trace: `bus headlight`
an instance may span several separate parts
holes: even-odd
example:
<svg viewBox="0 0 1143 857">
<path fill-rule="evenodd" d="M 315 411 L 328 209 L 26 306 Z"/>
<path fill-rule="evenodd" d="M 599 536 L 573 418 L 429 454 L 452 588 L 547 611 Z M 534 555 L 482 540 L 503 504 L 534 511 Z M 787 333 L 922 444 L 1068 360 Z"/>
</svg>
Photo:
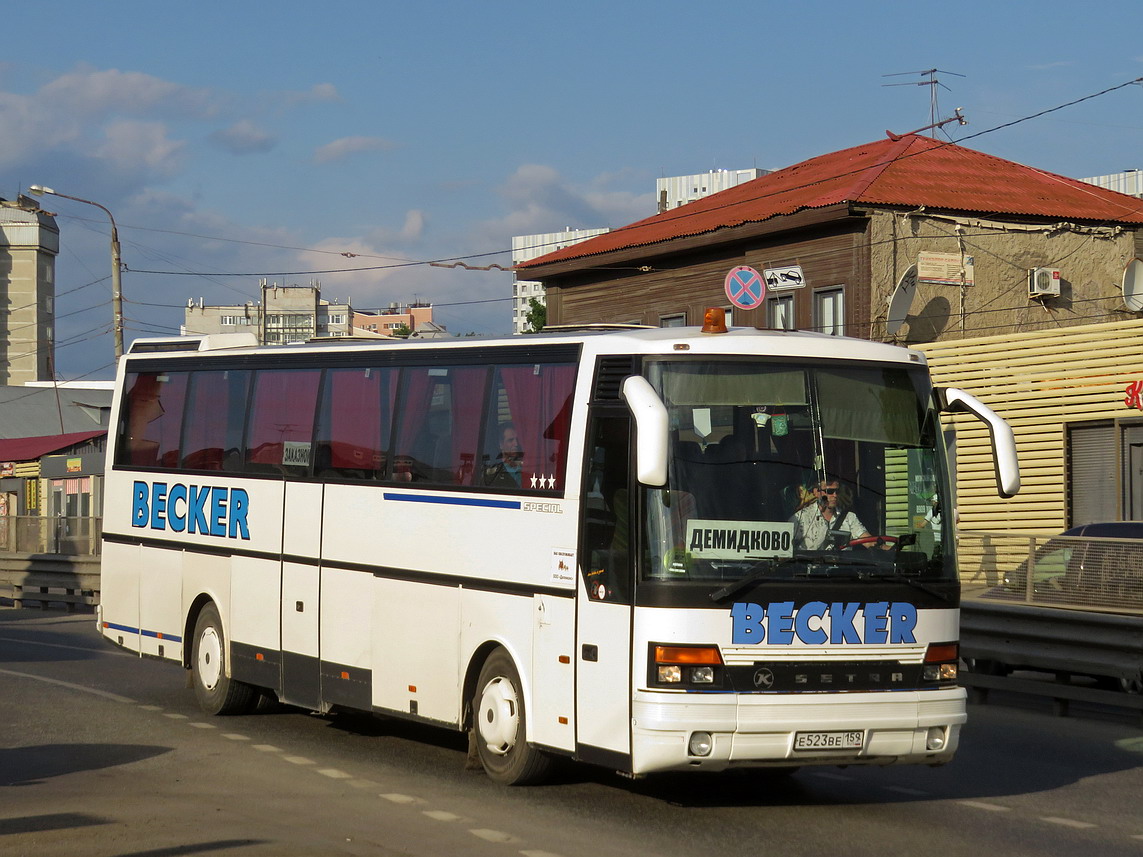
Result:
<svg viewBox="0 0 1143 857">
<path fill-rule="evenodd" d="M 648 680 L 651 687 L 670 687 L 678 689 L 710 689 L 722 686 L 724 666 L 720 651 L 716 645 L 671 645 L 651 643 L 649 647 L 649 661 Z"/>
<path fill-rule="evenodd" d="M 712 684 L 714 681 L 714 668 L 709 666 L 704 666 L 700 667 L 693 667 L 690 671 L 690 679 L 692 683 L 699 684 Z"/>
<path fill-rule="evenodd" d="M 677 665 L 659 665 L 657 669 L 658 673 L 658 681 L 662 683 L 676 684 L 682 682 L 682 668 Z"/>
<path fill-rule="evenodd" d="M 922 672 L 922 680 L 931 683 L 949 684 L 957 681 L 958 675 L 959 643 L 945 643 L 943 644 L 930 644 L 926 652 Z"/>
</svg>

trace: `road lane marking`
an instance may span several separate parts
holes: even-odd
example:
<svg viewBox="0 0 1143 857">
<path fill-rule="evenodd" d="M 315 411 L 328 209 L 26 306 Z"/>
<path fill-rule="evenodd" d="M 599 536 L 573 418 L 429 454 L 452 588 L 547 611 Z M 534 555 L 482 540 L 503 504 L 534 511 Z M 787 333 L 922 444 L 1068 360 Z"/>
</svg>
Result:
<svg viewBox="0 0 1143 857">
<path fill-rule="evenodd" d="M 297 756 L 282 756 L 283 760 L 293 764 L 302 766 L 315 764 L 314 761 L 305 757 Z"/>
<path fill-rule="evenodd" d="M 274 753 L 283 752 L 281 749 L 273 745 L 263 744 L 252 745 L 253 749 L 264 752 L 272 752 Z"/>
<path fill-rule="evenodd" d="M 449 812 L 438 810 L 430 810 L 428 811 L 424 811 L 423 814 L 435 820 L 443 822 L 451 822 L 461 820 L 462 817 Z"/>
<path fill-rule="evenodd" d="M 379 796 L 391 802 L 398 804 L 410 804 L 418 802 L 418 799 L 412 796 L 396 793 L 387 793 L 379 795 Z"/>
<path fill-rule="evenodd" d="M 518 853 L 524 857 L 560 857 L 562 856 L 551 852 L 537 850 L 523 850 Z"/>
<path fill-rule="evenodd" d="M 246 741 L 250 740 L 248 736 L 236 733 L 223 733 L 222 737 L 229 740 L 238 741 Z"/>
<path fill-rule="evenodd" d="M 190 718 L 187 715 L 179 713 L 169 712 L 162 716 L 172 719 L 179 720 L 186 720 Z"/>
<path fill-rule="evenodd" d="M 1041 820 L 1049 823 L 1075 829 L 1088 829 L 1096 827 L 1096 824 L 1072 819 L 1057 817 L 1041 817 Z"/>
<path fill-rule="evenodd" d="M 470 829 L 469 833 L 486 841 L 500 843 L 520 842 L 520 840 L 510 834 L 500 831 L 489 829 Z"/>
<path fill-rule="evenodd" d="M 972 808 L 995 812 L 1008 812 L 1012 809 L 1006 806 L 978 801 L 958 801 L 962 805 Z"/>
<path fill-rule="evenodd" d="M 902 786 L 890 785 L 882 787 L 887 791 L 910 796 L 926 796 L 930 794 L 930 792 Z"/>
<path fill-rule="evenodd" d="M 338 769 L 328 768 L 317 769 L 317 772 L 331 779 L 349 779 L 351 775 Z"/>
<path fill-rule="evenodd" d="M 200 722 L 192 722 L 187 724 L 193 728 L 204 729 L 208 730 L 218 728 L 214 725 L 209 723 L 198 721 Z"/>
<path fill-rule="evenodd" d="M 38 681 L 90 694 L 121 703 L 135 704 L 135 700 L 105 691 L 56 679 L 4 669 L 0 669 L 0 674 L 9 675 Z"/>
</svg>

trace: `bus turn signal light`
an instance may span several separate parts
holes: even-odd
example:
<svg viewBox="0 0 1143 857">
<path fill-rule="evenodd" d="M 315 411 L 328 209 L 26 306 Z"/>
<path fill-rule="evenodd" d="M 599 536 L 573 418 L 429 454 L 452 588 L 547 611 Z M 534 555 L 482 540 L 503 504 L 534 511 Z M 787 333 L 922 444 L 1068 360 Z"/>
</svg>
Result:
<svg viewBox="0 0 1143 857">
<path fill-rule="evenodd" d="M 703 333 L 715 334 L 728 332 L 725 316 L 725 309 L 712 307 L 705 309 L 703 325 L 701 331 Z"/>
</svg>

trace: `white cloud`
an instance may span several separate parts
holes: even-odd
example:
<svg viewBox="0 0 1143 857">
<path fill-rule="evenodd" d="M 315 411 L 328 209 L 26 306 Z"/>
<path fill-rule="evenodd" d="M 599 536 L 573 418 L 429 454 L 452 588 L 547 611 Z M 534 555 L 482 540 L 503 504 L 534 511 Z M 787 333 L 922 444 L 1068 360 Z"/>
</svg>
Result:
<svg viewBox="0 0 1143 857">
<path fill-rule="evenodd" d="M 37 99 L 55 110 L 65 109 L 74 113 L 88 116 L 109 113 L 140 116 L 155 115 L 199 118 L 212 115 L 216 109 L 208 90 L 184 86 L 139 72 L 124 72 L 117 69 L 96 70 L 82 69 L 59 77 L 42 87 L 36 95 Z"/>
<path fill-rule="evenodd" d="M 387 151 L 396 148 L 396 144 L 391 141 L 379 137 L 359 136 L 350 136 L 333 141 L 317 148 L 314 154 L 314 161 L 320 164 L 342 160 L 354 154 L 373 151 Z"/>
<path fill-rule="evenodd" d="M 272 150 L 277 143 L 277 139 L 248 119 L 242 119 L 227 128 L 216 131 L 210 135 L 209 139 L 216 145 L 225 150 L 237 155 L 256 153 L 262 153 Z"/>
<path fill-rule="evenodd" d="M 298 104 L 328 102 L 338 102 L 343 100 L 335 85 L 329 83 L 315 84 L 310 90 L 298 91 L 290 91 L 285 93 L 285 101 L 290 104 Z"/>
<path fill-rule="evenodd" d="M 122 120 L 107 124 L 104 129 L 105 142 L 93 150 L 97 157 L 117 165 L 124 170 L 137 169 L 139 165 L 145 166 L 151 175 L 172 176 L 181 165 L 181 154 L 185 144 L 169 138 L 164 123 Z"/>
<path fill-rule="evenodd" d="M 500 219 L 484 221 L 478 228 L 478 240 L 487 245 L 507 246 L 510 236 L 558 231 L 568 227 L 578 229 L 622 226 L 655 213 L 653 193 L 639 193 L 612 187 L 615 182 L 630 180 L 626 175 L 601 175 L 587 187 L 579 187 L 569 182 L 555 169 L 547 165 L 527 164 L 519 167 L 498 190 L 510 210 Z"/>
</svg>

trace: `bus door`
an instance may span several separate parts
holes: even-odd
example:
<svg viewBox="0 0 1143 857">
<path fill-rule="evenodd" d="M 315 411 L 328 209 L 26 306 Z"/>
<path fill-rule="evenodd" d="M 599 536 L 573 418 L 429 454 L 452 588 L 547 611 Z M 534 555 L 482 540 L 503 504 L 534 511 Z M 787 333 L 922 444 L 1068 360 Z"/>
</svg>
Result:
<svg viewBox="0 0 1143 857">
<path fill-rule="evenodd" d="M 623 410 L 611 409 L 594 413 L 589 429 L 583 493 L 577 601 L 576 680 L 576 753 L 580 759 L 620 769 L 628 769 L 631 746 L 630 720 L 632 695 L 631 654 L 633 579 L 630 530 L 632 497 L 629 481 L 631 420 Z"/>
<path fill-rule="evenodd" d="M 323 489 L 320 484 L 286 482 L 285 487 L 281 579 L 281 646 L 282 652 L 281 701 L 316 710 L 321 708 L 319 629 L 320 603 L 320 547 Z"/>
</svg>

